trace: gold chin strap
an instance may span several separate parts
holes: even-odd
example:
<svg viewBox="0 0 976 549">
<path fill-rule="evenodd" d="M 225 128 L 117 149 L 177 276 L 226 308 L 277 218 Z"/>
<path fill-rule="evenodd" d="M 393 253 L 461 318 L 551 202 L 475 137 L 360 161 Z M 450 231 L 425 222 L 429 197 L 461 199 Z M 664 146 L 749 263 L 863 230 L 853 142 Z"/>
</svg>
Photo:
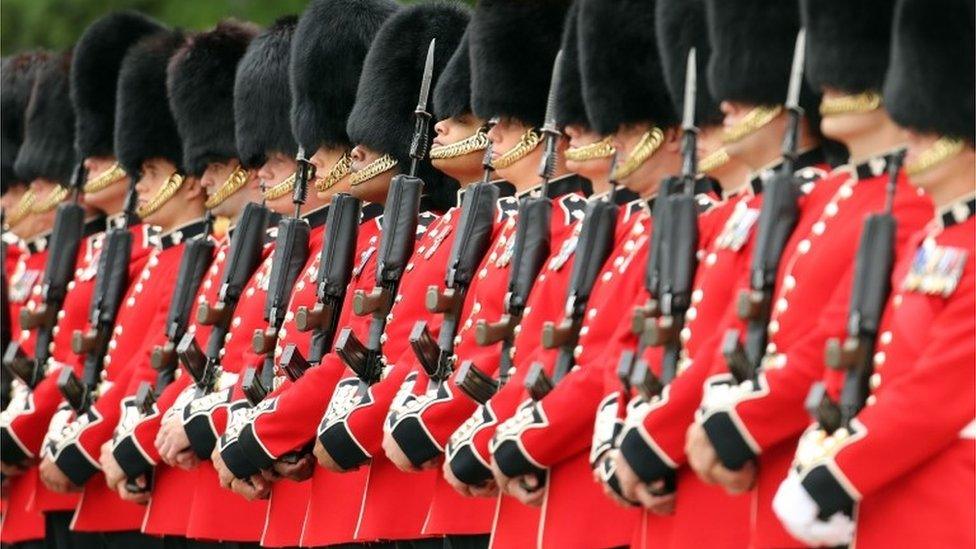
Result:
<svg viewBox="0 0 976 549">
<path fill-rule="evenodd" d="M 522 135 L 516 145 L 492 162 L 495 169 L 504 169 L 509 167 L 529 154 L 542 142 L 541 134 L 534 128 L 531 128 Z"/>
<path fill-rule="evenodd" d="M 658 150 L 664 140 L 664 132 L 659 128 L 653 127 L 643 134 L 631 153 L 623 162 L 618 164 L 611 175 L 611 180 L 621 180 L 626 178 L 632 174 L 648 159 Z"/>
<path fill-rule="evenodd" d="M 96 193 L 108 187 L 117 182 L 121 181 L 128 176 L 117 161 L 106 170 L 97 176 L 89 180 L 83 185 L 83 193 Z"/>
<path fill-rule="evenodd" d="M 819 111 L 822 117 L 846 114 L 866 113 L 878 109 L 882 103 L 882 99 L 880 94 L 874 91 L 869 91 L 861 93 L 846 95 L 835 97 L 825 97 L 821 100 Z"/>
<path fill-rule="evenodd" d="M 345 177 L 351 173 L 351 158 L 349 153 L 344 153 L 333 166 L 326 176 L 315 181 L 315 187 L 318 192 L 324 192 L 330 189 Z"/>
<path fill-rule="evenodd" d="M 36 195 L 32 190 L 27 189 L 9 213 L 6 220 L 7 227 L 11 227 L 15 226 L 25 219 L 30 215 L 33 205 L 36 200 Z"/>
<path fill-rule="evenodd" d="M 375 177 L 380 174 L 392 169 L 397 166 L 398 163 L 391 155 L 387 154 L 378 158 L 362 169 L 351 173 L 350 182 L 350 186 L 357 186 Z"/>
<path fill-rule="evenodd" d="M 487 134 L 484 130 L 480 130 L 471 136 L 455 143 L 449 145 L 435 146 L 430 149 L 429 158 L 433 160 L 446 159 L 460 157 L 474 152 L 481 151 L 487 148 L 489 141 Z"/>
<path fill-rule="evenodd" d="M 775 105 L 773 106 L 760 106 L 753 109 L 734 126 L 730 128 L 725 129 L 722 139 L 723 143 L 728 144 L 734 143 L 753 133 L 768 124 L 780 114 L 783 110 L 782 105 Z"/>
<path fill-rule="evenodd" d="M 249 173 L 240 166 L 237 166 L 227 179 L 213 194 L 209 196 L 205 204 L 206 209 L 211 209 L 219 205 L 243 187 L 247 183 Z"/>
<path fill-rule="evenodd" d="M 49 212 L 53 210 L 67 197 L 70 192 L 68 188 L 59 185 L 59 186 L 49 193 L 44 199 L 39 202 L 35 199 L 30 208 L 30 212 L 34 214 L 40 214 Z"/>
<path fill-rule="evenodd" d="M 931 146 L 919 154 L 915 161 L 905 167 L 905 172 L 907 176 L 912 177 L 920 174 L 944 162 L 960 153 L 964 147 L 964 141 L 960 139 L 945 137 L 941 137 Z"/>
<path fill-rule="evenodd" d="M 567 149 L 564 154 L 565 159 L 569 161 L 582 162 L 611 157 L 615 154 L 615 150 L 612 144 L 612 137 L 608 136 L 600 141 L 578 147 Z"/>
<path fill-rule="evenodd" d="M 265 200 L 275 200 L 284 196 L 292 192 L 296 178 L 295 172 L 288 177 L 279 183 L 269 188 L 266 188 L 263 193 Z"/>
<path fill-rule="evenodd" d="M 137 209 L 136 213 L 139 218 L 144 219 L 157 211 L 174 196 L 184 183 L 185 177 L 179 173 L 172 173 L 164 184 L 148 202 Z"/>
<path fill-rule="evenodd" d="M 708 173 L 725 165 L 730 159 L 730 158 L 727 152 L 724 148 L 721 148 L 708 155 L 699 162 L 699 173 Z"/>
</svg>

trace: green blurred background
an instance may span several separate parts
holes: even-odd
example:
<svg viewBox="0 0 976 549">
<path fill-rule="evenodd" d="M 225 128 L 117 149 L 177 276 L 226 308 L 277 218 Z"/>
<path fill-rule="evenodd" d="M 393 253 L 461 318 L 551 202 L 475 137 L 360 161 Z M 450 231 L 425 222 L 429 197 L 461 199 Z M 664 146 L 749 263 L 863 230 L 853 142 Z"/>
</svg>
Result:
<svg viewBox="0 0 976 549">
<path fill-rule="evenodd" d="M 0 5 L 0 51 L 3 55 L 22 50 L 36 48 L 61 49 L 71 46 L 87 25 L 104 13 L 118 9 L 131 8 L 148 14 L 171 25 L 196 30 L 209 28 L 220 19 L 231 16 L 265 25 L 282 15 L 301 12 L 308 0 L 1 0 Z M 410 3 L 417 0 L 398 0 L 404 3 Z M 472 5 L 475 0 L 465 0 Z"/>
</svg>

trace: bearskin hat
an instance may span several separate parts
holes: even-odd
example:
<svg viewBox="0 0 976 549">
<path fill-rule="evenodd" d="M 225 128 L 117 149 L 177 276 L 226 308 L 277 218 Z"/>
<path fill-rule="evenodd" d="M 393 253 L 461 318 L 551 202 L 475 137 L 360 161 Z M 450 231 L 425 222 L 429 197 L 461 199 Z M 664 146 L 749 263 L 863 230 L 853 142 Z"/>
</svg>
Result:
<svg viewBox="0 0 976 549">
<path fill-rule="evenodd" d="M 234 114 L 236 145 L 243 165 L 247 168 L 256 168 L 263 164 L 268 152 L 279 152 L 293 157 L 297 152 L 297 146 L 290 125 L 291 94 L 289 87 L 289 58 L 292 40 L 297 22 L 297 16 L 290 15 L 278 19 L 268 28 L 252 40 L 238 66 L 234 87 Z"/>
<path fill-rule="evenodd" d="M 14 170 L 18 178 L 26 182 L 39 178 L 44 178 L 63 184 L 68 183 L 75 165 L 74 138 L 74 115 L 69 93 L 69 74 L 71 59 L 70 53 L 49 56 L 39 62 L 33 87 L 25 114 L 24 139 L 18 151 L 14 165 Z"/>
<path fill-rule="evenodd" d="M 175 121 L 168 104 L 166 87 L 167 65 L 171 56 L 184 41 L 184 33 L 179 30 L 165 30 L 145 38 L 132 47 L 123 60 L 119 75 L 115 121 L 115 155 L 124 170 L 134 177 L 140 173 L 143 162 L 153 158 L 164 158 L 174 163 L 178 169 L 182 169 L 182 147 Z"/>
<path fill-rule="evenodd" d="M 797 2 L 778 0 L 705 0 L 709 36 L 712 52 L 708 65 L 708 84 L 714 98 L 719 101 L 729 100 L 755 105 L 782 105 L 786 100 L 795 45 L 800 26 L 799 7 Z M 820 97 L 805 84 L 801 88 L 801 104 L 809 115 L 816 115 Z"/>
<path fill-rule="evenodd" d="M 291 49 L 290 62 L 291 94 L 291 125 L 295 140 L 311 154 L 321 146 L 332 147 L 351 145 L 346 132 L 346 124 L 354 103 L 364 60 L 376 33 L 380 27 L 399 7 L 393 0 L 313 0 L 299 19 Z"/>
<path fill-rule="evenodd" d="M 188 174 L 200 176 L 210 162 L 238 158 L 235 136 L 234 115 L 234 83 L 237 65 L 247 48 L 249 43 L 259 30 L 255 25 L 228 20 L 220 23 L 212 30 L 192 36 L 179 48 L 169 62 L 167 85 L 170 106 L 183 144 L 183 162 Z"/>
<path fill-rule="evenodd" d="M 471 102 L 471 76 L 468 38 L 469 30 L 461 37 L 461 43 L 449 60 L 438 80 L 437 85 L 433 93 L 434 108 L 440 120 L 472 113 Z"/>
<path fill-rule="evenodd" d="M 569 0 L 482 0 L 476 6 L 471 25 L 470 38 L 472 104 L 475 113 L 484 120 L 499 116 L 515 118 L 529 125 L 541 126 L 543 122 L 554 59 L 559 48 L 563 23 L 570 4 Z"/>
<path fill-rule="evenodd" d="M 696 123 L 703 127 L 721 124 L 723 117 L 718 102 L 713 99 L 707 85 L 707 64 L 711 51 L 708 39 L 703 0 L 657 0 L 656 13 L 657 36 L 666 82 L 677 113 L 683 113 L 685 84 L 688 54 L 691 48 L 696 48 L 697 80 L 695 113 Z"/>
<path fill-rule="evenodd" d="M 580 59 L 584 99 L 589 120 L 597 132 L 607 134 L 617 131 L 622 124 L 651 122 L 659 126 L 669 126 L 678 121 L 664 79 L 662 67 L 655 37 L 655 8 L 653 0 L 580 0 L 579 29 Z"/>
<path fill-rule="evenodd" d="M 556 92 L 556 120 L 561 126 L 572 125 L 578 125 L 589 126 L 582 93 L 582 80 L 579 63 L 578 16 L 580 2 L 576 1 L 569 9 L 564 25 L 561 43 L 562 59 L 561 79 Z"/>
<path fill-rule="evenodd" d="M 145 36 L 162 31 L 164 26 L 145 15 L 131 11 L 122 11 L 109 14 L 95 21 L 84 31 L 75 47 L 71 70 L 71 97 L 76 115 L 76 152 L 83 158 L 97 156 L 112 156 L 114 148 L 113 134 L 115 122 L 117 83 L 121 63 L 128 49 Z"/>
<path fill-rule="evenodd" d="M 972 145 L 976 139 L 974 132 L 976 121 L 974 114 L 974 64 L 974 5 L 972 0 L 902 0 L 895 11 L 890 66 L 883 90 L 884 99 L 889 113 L 899 125 L 918 131 L 965 139 Z"/>
<path fill-rule="evenodd" d="M 24 139 L 24 130 L 26 111 L 35 79 L 37 66 L 48 54 L 39 52 L 27 52 L 5 57 L 0 62 L 0 185 L 4 194 L 10 186 L 25 182 L 16 177 L 14 170 L 14 164 L 20 147 Z"/>
</svg>

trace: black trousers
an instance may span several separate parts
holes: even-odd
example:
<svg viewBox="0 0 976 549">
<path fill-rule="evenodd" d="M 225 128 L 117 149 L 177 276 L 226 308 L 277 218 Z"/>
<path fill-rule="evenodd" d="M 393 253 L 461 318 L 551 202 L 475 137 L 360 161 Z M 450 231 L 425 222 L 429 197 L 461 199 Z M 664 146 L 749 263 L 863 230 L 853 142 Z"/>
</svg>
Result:
<svg viewBox="0 0 976 549">
<path fill-rule="evenodd" d="M 45 513 L 45 548 L 50 549 L 100 549 L 104 546 L 102 535 L 98 533 L 71 531 L 69 527 L 74 511 L 59 511 Z"/>
<path fill-rule="evenodd" d="M 476 535 L 448 535 L 444 540 L 443 549 L 487 549 L 489 544 L 490 538 L 490 534 L 480 534 Z"/>
</svg>

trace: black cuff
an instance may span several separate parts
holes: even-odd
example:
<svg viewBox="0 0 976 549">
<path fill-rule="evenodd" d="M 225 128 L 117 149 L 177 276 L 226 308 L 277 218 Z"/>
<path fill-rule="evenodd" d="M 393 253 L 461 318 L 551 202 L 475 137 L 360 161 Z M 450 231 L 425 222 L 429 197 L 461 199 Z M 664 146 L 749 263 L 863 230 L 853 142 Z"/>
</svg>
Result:
<svg viewBox="0 0 976 549">
<path fill-rule="evenodd" d="M 139 449 L 135 442 L 133 435 L 123 437 L 116 445 L 112 452 L 115 459 L 128 478 L 135 478 L 151 470 L 153 466 L 145 457 Z"/>
<path fill-rule="evenodd" d="M 411 415 L 400 420 L 392 430 L 391 435 L 414 466 L 418 467 L 442 453 L 423 427 L 419 417 Z"/>
<path fill-rule="evenodd" d="M 30 457 L 24 452 L 9 431 L 6 426 L 0 430 L 0 461 L 7 464 L 14 465 L 19 465 Z"/>
<path fill-rule="evenodd" d="M 325 449 L 340 468 L 347 470 L 352 470 L 364 464 L 369 458 L 351 436 L 343 423 L 338 423 L 329 427 L 317 436 Z"/>
<path fill-rule="evenodd" d="M 821 512 L 820 518 L 825 520 L 836 513 L 841 512 L 849 516 L 853 513 L 854 500 L 826 465 L 820 464 L 809 470 L 800 483 L 817 503 Z"/>
<path fill-rule="evenodd" d="M 450 460 L 449 464 L 454 475 L 457 479 L 466 484 L 474 486 L 479 486 L 493 477 L 491 470 L 487 467 L 476 457 L 474 449 L 469 445 L 464 445 L 458 449 L 456 453 Z"/>
<path fill-rule="evenodd" d="M 55 462 L 58 467 L 69 479 L 76 486 L 82 486 L 93 476 L 100 470 L 89 461 L 79 447 L 76 441 L 63 448 L 59 453 Z"/>
<path fill-rule="evenodd" d="M 240 447 L 240 452 L 253 464 L 260 469 L 264 470 L 272 468 L 275 458 L 267 453 L 259 441 L 255 433 L 253 424 L 246 424 L 239 434 L 236 445 Z"/>
<path fill-rule="evenodd" d="M 754 459 L 756 455 L 749 446 L 734 423 L 729 413 L 725 411 L 719 411 L 708 417 L 704 422 L 703 427 L 716 451 L 718 458 L 727 469 L 734 471 L 741 470 L 746 463 Z"/>
<path fill-rule="evenodd" d="M 220 452 L 221 458 L 228 469 L 237 479 L 246 479 L 255 474 L 259 473 L 260 469 L 250 460 L 241 447 L 238 439 L 225 446 Z"/>
<path fill-rule="evenodd" d="M 655 481 L 664 479 L 666 482 L 675 477 L 675 470 L 665 463 L 656 451 L 650 447 L 636 429 L 632 428 L 626 431 L 621 439 L 619 449 L 622 455 L 638 477 L 645 483 L 649 484 Z"/>
<path fill-rule="evenodd" d="M 505 440 L 498 444 L 492 453 L 495 462 L 498 466 L 499 470 L 508 477 L 512 478 L 524 475 L 533 474 L 544 479 L 545 470 L 532 463 L 514 440 Z"/>
<path fill-rule="evenodd" d="M 184 423 L 184 428 L 192 449 L 199 459 L 204 460 L 209 459 L 216 445 L 217 438 L 212 428 L 208 413 L 198 413 L 189 417 Z"/>
</svg>

